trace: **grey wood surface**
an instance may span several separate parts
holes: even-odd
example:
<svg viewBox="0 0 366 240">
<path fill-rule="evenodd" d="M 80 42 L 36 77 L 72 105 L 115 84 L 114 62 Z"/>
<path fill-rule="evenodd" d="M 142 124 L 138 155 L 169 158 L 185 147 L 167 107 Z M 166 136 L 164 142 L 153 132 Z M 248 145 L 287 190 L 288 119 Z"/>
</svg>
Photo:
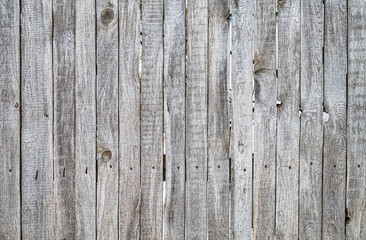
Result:
<svg viewBox="0 0 366 240">
<path fill-rule="evenodd" d="M 276 194 L 276 235 L 278 239 L 298 239 L 298 203 L 299 178 L 299 150 L 300 128 L 300 118 L 299 114 L 300 106 L 300 48 L 301 44 L 300 25 L 300 0 L 290 0 L 278 4 L 278 53 L 277 57 L 278 61 L 277 108 L 277 141 Z"/>
<path fill-rule="evenodd" d="M 231 66 L 232 112 L 231 117 L 232 125 L 230 142 L 231 146 L 231 205 L 230 232 L 230 239 L 239 239 L 248 240 L 253 238 L 252 215 L 253 201 L 252 203 L 253 171 L 252 153 L 253 137 L 253 91 L 254 75 L 253 60 L 255 20 L 255 1 L 247 0 L 232 1 L 232 57 Z"/>
<path fill-rule="evenodd" d="M 20 239 L 21 220 L 20 217 L 21 212 L 20 207 L 20 158 L 20 62 L 20 19 L 19 15 L 20 11 L 20 6 L 19 1 L 8 0 L 0 2 L 0 98 L 0 164 L 1 168 L 0 173 L 0 239 Z"/>
<path fill-rule="evenodd" d="M 91 0 L 85 1 L 75 1 L 75 84 L 75 147 L 75 215 L 76 213 L 75 239 L 96 239 L 96 139 L 96 66 L 95 62 L 96 56 L 96 44 L 95 29 L 96 31 L 95 1 Z"/>
<path fill-rule="evenodd" d="M 208 0 L 194 0 L 187 3 L 187 58 L 186 73 L 187 77 L 186 94 L 186 208 L 185 235 L 186 239 L 207 239 L 207 202 L 206 204 L 207 193 L 207 98 L 208 44 Z"/>
<path fill-rule="evenodd" d="M 141 86 L 141 192 L 141 239 L 162 239 L 163 231 L 162 227 L 163 225 L 163 110 L 163 58 L 163 0 L 142 0 L 142 55 Z"/>
<path fill-rule="evenodd" d="M 75 238 L 76 227 L 75 200 L 75 154 L 74 149 L 75 138 L 75 60 L 75 21 L 74 0 L 53 0 L 53 67 L 54 71 L 53 75 L 54 113 L 53 133 L 54 153 L 54 167 L 53 171 L 54 185 L 54 237 L 58 239 L 71 239 Z"/>
<path fill-rule="evenodd" d="M 186 0 L 166 0 L 164 3 L 164 120 L 165 142 L 166 168 L 165 193 L 163 222 L 164 226 L 164 239 L 184 239 L 185 201 L 185 79 L 186 33 L 185 35 Z"/>
<path fill-rule="evenodd" d="M 323 239 L 345 239 L 345 213 L 346 203 L 345 199 L 346 181 L 346 149 L 347 143 L 346 139 L 347 129 L 346 115 L 347 89 L 347 60 L 347 1 L 343 0 L 327 0 L 324 5 L 325 13 L 324 26 L 325 24 L 324 39 L 324 116 L 323 120 L 324 124 L 323 171 L 323 189 L 322 236 Z"/>
<path fill-rule="evenodd" d="M 300 95 L 301 107 L 300 146 L 300 175 L 299 210 L 299 239 L 321 239 L 322 215 L 322 186 L 323 122 L 323 58 L 323 29 L 324 25 L 323 4 L 322 0 L 315 0 L 311 1 L 301 1 L 301 8 L 301 91 Z"/>
<path fill-rule="evenodd" d="M 208 171 L 207 186 L 207 199 L 208 239 L 229 239 L 229 212 L 230 202 L 229 179 L 229 136 L 228 97 L 229 75 L 229 53 L 230 1 L 226 0 L 209 0 L 209 45 L 208 100 L 207 157 Z"/>
<path fill-rule="evenodd" d="M 21 2 L 21 159 L 21 197 L 22 239 L 52 239 L 54 235 L 53 230 L 53 116 L 53 94 L 52 61 L 52 2 L 45 0 L 38 0 L 32 1 L 26 0 Z"/>
<path fill-rule="evenodd" d="M 118 18 L 118 1 L 101 0 L 97 2 L 96 8 L 97 20 L 97 118 L 97 239 L 118 239 L 118 182 L 119 165 L 118 163 L 119 147 L 118 143 L 119 123 L 118 98 L 119 100 L 118 89 L 118 50 Z"/>
<path fill-rule="evenodd" d="M 366 239 L 366 233 L 365 229 L 366 223 L 366 213 L 365 211 L 366 201 L 366 136 L 364 132 L 366 128 L 366 114 L 365 110 L 366 102 L 366 80 L 365 82 L 366 70 L 365 40 L 366 36 L 366 2 L 361 0 L 348 0 L 348 78 L 347 121 L 347 194 L 346 204 L 349 219 L 347 220 L 346 235 L 347 239 Z"/>
<path fill-rule="evenodd" d="M 119 166 L 119 239 L 139 239 L 140 227 L 140 205 L 141 201 L 140 178 L 140 87 L 139 60 L 141 47 L 140 42 L 140 0 L 119 1 L 119 85 Z"/>
<path fill-rule="evenodd" d="M 254 92 L 255 96 L 254 101 L 254 165 L 253 188 L 253 217 L 254 239 L 273 239 L 275 232 L 275 206 L 276 162 L 276 137 L 277 109 L 276 105 L 277 101 L 276 70 L 276 0 L 260 0 L 256 2 L 256 26 L 254 39 Z"/>
</svg>

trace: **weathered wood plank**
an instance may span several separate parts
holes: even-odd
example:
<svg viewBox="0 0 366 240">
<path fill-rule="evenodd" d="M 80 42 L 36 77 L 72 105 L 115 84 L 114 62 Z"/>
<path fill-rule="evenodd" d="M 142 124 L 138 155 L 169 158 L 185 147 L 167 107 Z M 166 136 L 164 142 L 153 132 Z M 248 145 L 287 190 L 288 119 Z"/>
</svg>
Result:
<svg viewBox="0 0 366 240">
<path fill-rule="evenodd" d="M 206 199 L 207 195 L 207 191 L 206 187 L 207 183 L 207 79 L 208 61 L 207 57 L 208 33 L 208 0 L 194 0 L 188 1 L 187 10 L 187 61 L 186 72 L 187 76 L 186 95 L 186 208 L 185 235 L 186 239 L 207 239 L 207 214 L 206 210 L 207 206 Z"/>
<path fill-rule="evenodd" d="M 75 40 L 75 23 L 74 0 L 55 0 L 53 3 L 53 64 L 54 72 L 53 76 L 54 108 L 54 135 L 53 133 L 54 150 L 54 235 L 55 239 L 74 239 L 76 230 L 75 199 L 75 155 L 74 151 L 75 117 L 75 84 L 75 50 L 74 46 Z"/>
<path fill-rule="evenodd" d="M 96 10 L 97 18 L 97 163 L 97 239 L 118 239 L 118 150 L 118 136 L 119 132 L 118 111 L 118 50 L 118 18 L 118 1 L 101 0 L 97 2 Z"/>
<path fill-rule="evenodd" d="M 139 239 L 140 227 L 140 198 L 141 194 L 140 185 L 140 87 L 139 60 L 141 47 L 140 42 L 140 0 L 127 0 L 119 2 L 119 17 L 120 21 L 119 26 L 119 52 L 119 69 L 120 73 L 119 78 L 119 123 L 120 127 L 119 132 L 119 174 L 120 178 L 119 183 L 119 239 Z"/>
<path fill-rule="evenodd" d="M 22 180 L 21 186 L 22 190 L 22 239 L 53 239 L 53 145 L 52 141 L 53 123 L 52 56 L 52 1 L 44 0 L 28 1 L 26 0 L 21 2 L 21 84 L 22 102 L 21 111 L 22 119 L 21 142 L 22 172 L 21 176 Z"/>
<path fill-rule="evenodd" d="M 347 137 L 347 206 L 350 219 L 346 228 L 346 235 L 347 239 L 366 239 L 366 233 L 365 229 L 366 223 L 366 138 L 365 132 L 366 126 L 366 94 L 365 96 L 366 88 L 366 47 L 365 43 L 366 35 L 366 2 L 362 0 L 349 0 L 348 5 L 348 88 Z"/>
<path fill-rule="evenodd" d="M 299 239 L 321 239 L 322 215 L 322 159 L 323 137 L 323 64 L 322 60 L 323 52 L 323 29 L 324 25 L 323 4 L 323 0 L 306 1 L 301 1 L 301 95 L 301 107 L 302 111 L 301 115 L 300 138 L 300 185 L 299 208 Z"/>
<path fill-rule="evenodd" d="M 345 239 L 345 211 L 346 170 L 346 137 L 347 132 L 346 121 L 347 78 L 346 76 L 347 68 L 347 0 L 327 0 L 324 7 L 325 11 L 324 54 L 324 132 L 323 177 L 323 215 L 322 220 L 323 224 L 322 231 L 322 239 Z"/>
<path fill-rule="evenodd" d="M 277 111 L 276 104 L 277 100 L 276 77 L 276 0 L 258 0 L 256 3 L 256 19 L 255 40 L 254 61 L 255 99 L 254 122 L 254 156 L 253 199 L 253 216 L 254 238 L 259 239 L 273 239 L 275 230 L 275 197 L 276 149 L 276 133 Z"/>
<path fill-rule="evenodd" d="M 0 167 L 1 165 L 0 176 L 0 239 L 21 239 L 20 207 L 20 48 L 19 43 L 20 37 L 19 28 L 20 22 L 19 18 L 20 8 L 19 1 L 8 0 L 0 2 L 0 99 Z"/>
<path fill-rule="evenodd" d="M 184 239 L 185 196 L 185 61 L 186 47 L 185 32 L 186 0 L 165 0 L 164 3 L 164 96 L 164 122 L 165 136 L 166 168 L 165 195 L 163 220 L 164 222 L 164 235 L 165 239 Z"/>
<path fill-rule="evenodd" d="M 207 203 L 208 229 L 208 239 L 229 239 L 229 211 L 230 203 L 229 180 L 229 129 L 228 106 L 229 64 L 228 60 L 229 54 L 230 1 L 226 0 L 209 0 L 209 70 L 208 93 L 208 146 L 207 152 L 208 156 Z"/>
<path fill-rule="evenodd" d="M 298 216 L 299 162 L 300 119 L 299 115 L 300 105 L 300 31 L 300 0 L 288 0 L 278 3 L 278 74 L 277 97 L 278 101 L 277 136 L 277 146 L 276 209 L 276 234 L 278 239 L 298 239 Z"/>
<path fill-rule="evenodd" d="M 141 238 L 146 239 L 161 239 L 163 235 L 163 143 L 163 0 L 142 0 L 142 57 L 141 102 L 141 192 Z"/>
<path fill-rule="evenodd" d="M 252 218 L 252 188 L 253 184 L 252 179 L 252 172 L 253 168 L 252 164 L 253 126 L 253 77 L 254 73 L 253 62 L 254 57 L 253 53 L 254 47 L 254 26 L 255 1 L 247 0 L 232 1 L 232 76 L 231 80 L 232 96 L 232 113 L 231 148 L 232 152 L 231 175 L 231 208 L 230 239 L 253 239 Z"/>
<path fill-rule="evenodd" d="M 76 1 L 75 4 L 75 96 L 75 156 L 75 192 L 76 196 L 75 203 L 76 224 L 75 231 L 75 239 L 96 239 L 96 140 L 96 68 L 95 63 L 96 55 L 95 46 L 96 48 L 95 28 L 96 24 L 95 17 L 95 0 L 89 0 L 87 1 Z"/>
</svg>

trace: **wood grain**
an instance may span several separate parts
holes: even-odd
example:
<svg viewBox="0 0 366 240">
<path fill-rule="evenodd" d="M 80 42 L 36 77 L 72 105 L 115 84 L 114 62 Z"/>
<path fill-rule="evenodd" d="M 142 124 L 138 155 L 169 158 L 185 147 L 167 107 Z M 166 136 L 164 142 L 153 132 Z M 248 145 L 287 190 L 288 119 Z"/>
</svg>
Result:
<svg viewBox="0 0 366 240">
<path fill-rule="evenodd" d="M 53 103 L 52 58 L 52 2 L 45 0 L 38 0 L 32 1 L 26 0 L 21 2 L 21 96 L 21 122 L 22 126 L 21 133 L 21 153 L 22 163 L 21 168 L 22 210 L 22 239 L 53 239 L 53 233 L 53 124 Z"/>
<path fill-rule="evenodd" d="M 166 0 L 164 3 L 164 96 L 164 124 L 165 136 L 166 168 L 165 194 L 163 222 L 164 220 L 164 239 L 184 239 L 185 199 L 185 75 L 186 37 L 185 30 L 186 0 Z"/>
<path fill-rule="evenodd" d="M 20 8 L 19 1 L 6 0 L 0 3 L 0 98 L 0 167 L 1 165 L 0 176 L 0 239 L 21 239 L 20 198 L 20 116 L 20 31 L 20 17 L 19 19 Z"/>
</svg>

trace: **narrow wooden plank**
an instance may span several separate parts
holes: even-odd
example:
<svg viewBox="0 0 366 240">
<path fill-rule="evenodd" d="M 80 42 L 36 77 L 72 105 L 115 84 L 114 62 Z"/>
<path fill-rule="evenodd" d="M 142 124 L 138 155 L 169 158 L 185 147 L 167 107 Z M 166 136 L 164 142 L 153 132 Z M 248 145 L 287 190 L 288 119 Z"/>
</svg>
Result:
<svg viewBox="0 0 366 240">
<path fill-rule="evenodd" d="M 208 147 L 207 151 L 208 157 L 207 207 L 208 225 L 208 239 L 229 239 L 229 209 L 230 205 L 229 178 L 229 134 L 228 101 L 228 89 L 229 81 L 228 76 L 229 41 L 230 13 L 230 0 L 209 0 L 209 70 L 208 93 Z"/>
<path fill-rule="evenodd" d="M 140 42 L 140 0 L 127 0 L 119 2 L 119 45 L 119 69 L 120 73 L 119 78 L 119 123 L 120 127 L 119 132 L 119 177 L 119 239 L 139 239 L 140 227 L 140 198 L 141 194 L 140 185 L 140 87 L 139 60 L 141 47 Z"/>
<path fill-rule="evenodd" d="M 208 1 L 203 0 L 188 1 L 187 10 L 187 61 L 186 72 L 187 76 L 186 97 L 186 208 L 185 235 L 186 239 L 207 239 L 207 205 L 206 201 L 207 193 L 207 95 L 207 75 L 208 61 L 207 57 L 208 37 Z"/>
<path fill-rule="evenodd" d="M 299 239 L 321 239 L 322 215 L 322 159 L 323 137 L 323 64 L 322 60 L 323 54 L 323 29 L 324 25 L 323 4 L 323 0 L 305 1 L 301 1 L 301 95 L 301 107 L 302 111 L 301 115 L 300 136 L 300 185 L 299 208 Z"/>
<path fill-rule="evenodd" d="M 254 61 L 255 99 L 254 122 L 254 154 L 253 199 L 254 204 L 253 209 L 253 218 L 254 238 L 259 239 L 270 239 L 274 238 L 275 226 L 275 187 L 276 183 L 275 179 L 276 167 L 276 133 L 277 111 L 276 104 L 277 100 L 276 81 L 276 0 L 258 0 L 256 3 L 256 23 Z"/>
<path fill-rule="evenodd" d="M 255 24 L 254 26 L 255 1 L 247 0 L 232 1 L 232 73 L 231 77 L 232 99 L 232 114 L 231 147 L 232 151 L 231 176 L 231 204 L 230 239 L 253 239 L 252 218 L 252 188 L 253 184 L 252 179 L 253 163 L 252 165 L 253 125 L 253 82 L 254 70 L 253 66 L 254 34 Z"/>
<path fill-rule="evenodd" d="M 20 19 L 19 15 L 20 11 L 19 1 L 6 0 L 0 3 L 0 103 L 0 167 L 1 165 L 0 176 L 0 239 L 20 239 L 21 235 L 20 210 L 20 114 L 20 45 L 19 47 L 20 36 L 19 29 Z"/>
<path fill-rule="evenodd" d="M 365 229 L 366 223 L 366 213 L 365 209 L 366 203 L 366 137 L 365 133 L 366 125 L 366 114 L 365 110 L 366 102 L 366 80 L 366 57 L 365 53 L 366 49 L 365 41 L 366 37 L 366 2 L 362 0 L 349 0 L 348 5 L 348 73 L 347 134 L 348 138 L 347 145 L 347 207 L 350 219 L 346 228 L 346 235 L 347 239 L 366 239 L 366 233 Z"/>
<path fill-rule="evenodd" d="M 118 1 L 101 0 L 97 2 L 97 86 L 97 239 L 118 239 L 118 168 L 118 136 L 119 132 L 118 111 L 118 14 Z"/>
<path fill-rule="evenodd" d="M 324 132 L 323 177 L 323 216 L 322 239 L 345 239 L 345 215 L 346 201 L 345 197 L 346 183 L 346 144 L 347 140 L 346 113 L 347 89 L 347 79 L 346 75 L 347 69 L 347 0 L 327 0 L 324 7 L 325 11 L 324 54 Z"/>
<path fill-rule="evenodd" d="M 186 49 L 185 30 L 186 0 L 165 0 L 164 3 L 164 122 L 165 136 L 166 168 L 165 193 L 163 222 L 164 220 L 164 235 L 165 239 L 184 239 L 185 199 L 185 63 Z"/>
<path fill-rule="evenodd" d="M 95 0 L 89 0 L 87 1 L 75 1 L 75 94 L 75 105 L 76 109 L 75 116 L 75 185 L 76 199 L 75 212 L 76 216 L 75 239 L 96 239 L 96 68 L 95 63 L 96 55 L 95 46 L 96 48 L 95 28 L 96 24 L 95 7 Z"/>
<path fill-rule="evenodd" d="M 278 109 L 277 130 L 277 150 L 276 205 L 276 234 L 278 239 L 298 239 L 298 221 L 299 159 L 300 121 L 299 113 L 300 107 L 300 42 L 301 38 L 300 31 L 300 0 L 289 0 L 278 3 L 278 76 L 277 97 L 278 101 L 277 105 Z"/>
<path fill-rule="evenodd" d="M 52 134 L 53 130 L 53 98 L 52 65 L 52 2 L 47 0 L 26 0 L 21 2 L 21 95 L 22 102 L 21 111 L 22 119 L 21 142 L 22 172 L 21 176 L 22 180 L 21 186 L 22 190 L 22 239 L 53 239 L 53 138 Z"/>
<path fill-rule="evenodd" d="M 53 76 L 54 108 L 54 169 L 54 238 L 58 239 L 74 239 L 76 230 L 75 207 L 75 157 L 74 153 L 75 115 L 75 60 L 74 56 L 75 30 L 74 0 L 55 0 L 53 3 L 53 47 L 54 59 L 53 64 L 54 72 Z"/>
<path fill-rule="evenodd" d="M 161 239 L 163 236 L 163 148 L 163 0 L 142 0 L 142 58 L 141 103 L 141 189 L 141 239 Z"/>
</svg>

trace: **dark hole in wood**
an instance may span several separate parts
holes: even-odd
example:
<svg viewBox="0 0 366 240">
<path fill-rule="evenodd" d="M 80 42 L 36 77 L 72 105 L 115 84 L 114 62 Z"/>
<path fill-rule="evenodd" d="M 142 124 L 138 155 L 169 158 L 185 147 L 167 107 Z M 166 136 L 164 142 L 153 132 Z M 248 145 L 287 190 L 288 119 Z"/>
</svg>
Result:
<svg viewBox="0 0 366 240">
<path fill-rule="evenodd" d="M 180 169 L 179 165 L 177 168 L 178 169 Z"/>
<path fill-rule="evenodd" d="M 265 168 L 267 168 L 267 165 L 265 165 Z"/>
<path fill-rule="evenodd" d="M 65 177 L 65 167 L 63 170 L 63 177 Z"/>
<path fill-rule="evenodd" d="M 132 170 L 132 168 L 129 169 Z"/>
<path fill-rule="evenodd" d="M 36 172 L 35 180 L 37 180 L 38 176 L 38 169 Z"/>
<path fill-rule="evenodd" d="M 360 168 L 360 165 L 358 165 L 358 168 Z"/>
<path fill-rule="evenodd" d="M 9 172 L 12 172 L 12 169 L 9 169 Z"/>
<path fill-rule="evenodd" d="M 334 165 L 334 168 L 336 168 L 336 165 Z"/>
<path fill-rule="evenodd" d="M 291 169 L 291 166 L 289 166 L 289 169 Z"/>
<path fill-rule="evenodd" d="M 244 169 L 244 172 L 246 172 L 246 169 Z"/>
<path fill-rule="evenodd" d="M 86 168 L 85 174 L 89 173 L 88 172 L 88 168 Z"/>
<path fill-rule="evenodd" d="M 112 168 L 112 165 L 110 165 L 110 168 Z"/>
<path fill-rule="evenodd" d="M 198 166 L 196 166 L 196 169 L 198 169 Z"/>
<path fill-rule="evenodd" d="M 311 163 L 310 161 L 310 165 L 313 165 L 312 161 Z"/>
<path fill-rule="evenodd" d="M 220 168 L 220 165 L 218 165 L 218 168 Z"/>
</svg>

